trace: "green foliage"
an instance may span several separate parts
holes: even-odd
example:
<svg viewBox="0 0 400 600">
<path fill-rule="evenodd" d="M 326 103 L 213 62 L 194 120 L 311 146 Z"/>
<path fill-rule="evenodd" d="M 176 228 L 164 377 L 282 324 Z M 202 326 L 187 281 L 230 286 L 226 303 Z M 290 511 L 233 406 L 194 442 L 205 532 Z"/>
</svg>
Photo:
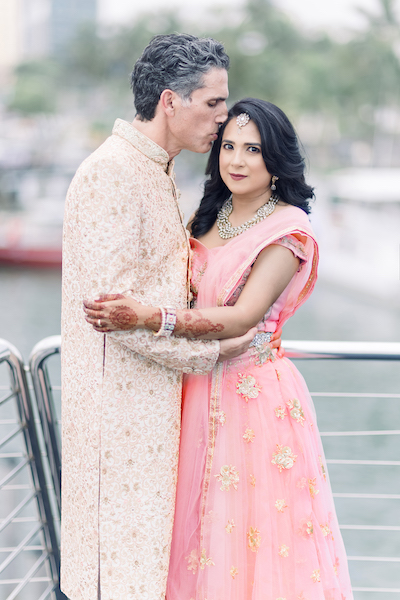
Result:
<svg viewBox="0 0 400 600">
<path fill-rule="evenodd" d="M 16 70 L 16 81 L 9 105 L 9 108 L 27 115 L 41 113 L 51 113 L 55 111 L 56 105 L 56 94 L 59 71 L 57 64 L 51 61 L 37 61 L 20 64 Z"/>
<path fill-rule="evenodd" d="M 245 18 L 240 24 L 229 24 L 230 8 L 220 14 L 221 28 L 211 34 L 223 42 L 231 59 L 229 82 L 232 102 L 244 96 L 254 96 L 267 99 L 280 105 L 293 119 L 305 113 L 324 116 L 335 122 L 340 131 L 349 136 L 367 139 L 376 131 L 376 111 L 384 106 L 398 109 L 400 94 L 400 28 L 394 9 L 394 0 L 380 0 L 380 12 L 378 16 L 362 11 L 367 27 L 346 43 L 340 43 L 322 34 L 317 38 L 308 36 L 300 29 L 270 0 L 248 0 L 244 10 Z M 50 112 L 61 106 L 65 109 L 65 98 L 75 94 L 75 104 L 93 120 L 106 123 L 119 114 L 123 116 L 132 101 L 129 91 L 129 76 L 134 63 L 154 34 L 187 31 L 199 35 L 210 35 L 195 24 L 189 26 L 181 22 L 176 13 L 166 10 L 155 15 L 145 15 L 131 26 L 100 34 L 94 28 L 86 27 L 79 32 L 62 62 L 57 64 L 47 61 L 23 64 L 17 69 L 15 89 L 10 107 L 23 113 Z"/>
</svg>

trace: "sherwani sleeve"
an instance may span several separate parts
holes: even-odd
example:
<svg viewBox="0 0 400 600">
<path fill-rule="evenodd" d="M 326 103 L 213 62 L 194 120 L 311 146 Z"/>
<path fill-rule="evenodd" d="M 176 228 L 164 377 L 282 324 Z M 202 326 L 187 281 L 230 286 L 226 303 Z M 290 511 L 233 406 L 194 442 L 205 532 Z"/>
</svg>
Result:
<svg viewBox="0 0 400 600">
<path fill-rule="evenodd" d="M 141 198 L 146 192 L 141 178 L 134 179 L 134 174 L 121 158 L 118 160 L 114 157 L 105 157 L 90 164 L 90 168 L 81 168 L 74 180 L 69 193 L 76 195 L 76 219 L 70 224 L 79 228 L 79 235 L 82 246 L 79 269 L 80 279 L 79 285 L 85 296 L 92 298 L 104 293 L 125 293 L 130 291 L 134 298 L 139 255 L 141 212 Z M 219 344 L 218 340 L 206 341 L 172 337 L 168 338 L 155 338 L 151 331 L 137 330 L 132 332 L 114 332 L 107 335 L 130 350 L 167 367 L 187 373 L 204 374 L 213 368 L 219 356 Z"/>
</svg>

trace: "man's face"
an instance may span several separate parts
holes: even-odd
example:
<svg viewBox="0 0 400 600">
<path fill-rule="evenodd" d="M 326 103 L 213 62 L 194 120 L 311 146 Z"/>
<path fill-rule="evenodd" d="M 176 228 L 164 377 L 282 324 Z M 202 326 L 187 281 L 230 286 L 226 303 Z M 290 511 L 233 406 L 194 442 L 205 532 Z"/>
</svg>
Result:
<svg viewBox="0 0 400 600">
<path fill-rule="evenodd" d="M 228 75 L 226 69 L 212 68 L 202 78 L 203 86 L 193 92 L 189 100 L 185 101 L 178 97 L 175 104 L 175 113 L 170 122 L 170 132 L 175 139 L 176 144 L 180 150 L 184 149 L 199 153 L 205 153 L 210 150 L 213 142 L 217 137 L 219 125 L 225 122 L 228 113 L 226 103 L 228 95 Z"/>
</svg>

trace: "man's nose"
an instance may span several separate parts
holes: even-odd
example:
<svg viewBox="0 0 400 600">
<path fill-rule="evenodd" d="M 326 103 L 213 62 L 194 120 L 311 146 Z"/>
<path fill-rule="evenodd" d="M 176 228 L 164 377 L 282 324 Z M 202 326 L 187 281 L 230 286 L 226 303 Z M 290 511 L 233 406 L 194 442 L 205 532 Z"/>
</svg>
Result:
<svg viewBox="0 0 400 600">
<path fill-rule="evenodd" d="M 220 104 L 220 106 L 221 110 L 219 112 L 217 116 L 216 121 L 218 124 L 222 124 L 227 120 L 228 116 L 228 111 L 227 106 L 225 101 Z"/>
</svg>

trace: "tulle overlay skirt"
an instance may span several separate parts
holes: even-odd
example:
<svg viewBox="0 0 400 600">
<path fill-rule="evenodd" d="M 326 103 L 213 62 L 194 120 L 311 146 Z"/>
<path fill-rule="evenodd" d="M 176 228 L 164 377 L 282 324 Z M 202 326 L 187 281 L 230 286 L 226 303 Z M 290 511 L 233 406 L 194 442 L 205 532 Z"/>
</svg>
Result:
<svg viewBox="0 0 400 600">
<path fill-rule="evenodd" d="M 349 600 L 352 596 L 345 553 L 337 521 L 313 404 L 303 378 L 289 360 L 271 356 L 262 364 L 265 358 L 248 353 L 225 364 L 218 364 L 211 376 L 187 376 L 185 380 L 182 430 L 176 511 L 166 600 Z"/>
</svg>

